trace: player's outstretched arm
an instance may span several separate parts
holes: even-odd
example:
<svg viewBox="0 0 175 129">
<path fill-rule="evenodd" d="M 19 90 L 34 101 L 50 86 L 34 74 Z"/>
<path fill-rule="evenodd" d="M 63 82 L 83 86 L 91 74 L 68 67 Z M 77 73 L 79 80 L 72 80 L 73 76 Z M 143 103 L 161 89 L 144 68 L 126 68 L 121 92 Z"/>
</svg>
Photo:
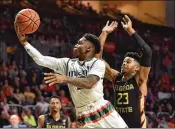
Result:
<svg viewBox="0 0 175 129">
<path fill-rule="evenodd" d="M 71 77 L 60 75 L 53 73 L 45 73 L 46 78 L 45 76 L 44 78 L 45 82 L 50 85 L 53 85 L 57 83 L 67 83 L 77 87 L 77 88 L 81 88 L 90 89 L 101 79 L 104 78 L 105 69 L 105 65 L 103 61 L 99 60 L 97 60 L 94 64 L 90 71 L 88 73 L 87 77 L 82 78 L 76 77 L 78 78 L 72 77 Z"/>
<path fill-rule="evenodd" d="M 121 22 L 121 23 L 123 27 L 129 34 L 130 35 L 131 35 L 136 42 L 138 44 L 142 51 L 142 56 L 140 64 L 141 64 L 140 71 L 139 69 L 138 76 L 139 84 L 143 86 L 144 90 L 143 91 L 146 96 L 146 89 L 145 89 L 147 85 L 146 85 L 151 66 L 152 52 L 151 48 L 147 45 L 147 44 L 135 31 L 132 26 L 132 22 L 128 16 L 126 14 L 123 19 L 124 22 Z"/>
<path fill-rule="evenodd" d="M 106 39 L 108 35 L 109 34 L 111 33 L 117 28 L 118 24 L 116 21 L 113 21 L 109 26 L 109 22 L 108 20 L 105 26 L 102 30 L 102 32 L 100 36 L 99 37 L 100 42 L 101 46 L 101 50 L 99 54 L 96 54 L 96 58 L 102 59 L 103 49 Z M 120 73 L 118 71 L 111 68 L 107 62 L 103 60 L 105 63 L 106 67 L 105 74 L 105 78 L 106 78 L 110 81 L 111 81 L 115 80 L 116 76 Z"/>
<path fill-rule="evenodd" d="M 151 49 L 147 44 L 135 31 L 132 27 L 132 22 L 128 16 L 126 14 L 123 19 L 124 23 L 122 22 L 121 22 L 123 27 L 133 38 L 139 46 L 141 48 L 142 52 L 143 56 L 142 54 L 141 64 L 140 75 L 141 73 L 140 77 L 144 80 L 147 80 L 148 79 L 148 75 L 150 70 L 151 65 L 152 51 Z"/>
<path fill-rule="evenodd" d="M 118 24 L 116 21 L 111 22 L 110 26 L 109 23 L 109 22 L 108 20 L 105 26 L 102 30 L 102 32 L 99 37 L 100 42 L 101 46 L 101 50 L 99 54 L 95 54 L 97 55 L 94 57 L 98 58 L 102 58 L 103 50 L 104 45 L 107 37 L 109 33 L 110 34 L 111 33 L 117 28 Z"/>
<path fill-rule="evenodd" d="M 19 30 L 18 26 L 14 23 L 15 30 L 18 38 L 21 44 L 23 45 L 27 52 L 33 59 L 37 64 L 41 66 L 50 68 L 51 69 L 55 70 L 61 74 L 64 74 L 64 71 L 66 67 L 66 63 L 68 60 L 68 58 L 62 58 L 58 59 L 53 57 L 48 56 L 44 56 L 29 43 L 26 41 L 25 34 L 21 34 L 23 33 L 19 32 Z"/>
<path fill-rule="evenodd" d="M 44 77 L 44 79 L 47 85 L 48 83 L 49 87 L 51 85 L 62 83 L 66 83 L 76 86 L 77 88 L 81 88 L 90 89 L 99 81 L 99 77 L 95 75 L 90 75 L 85 78 L 78 78 L 70 77 L 62 75 L 61 75 L 54 73 L 45 73 L 44 75 L 47 77 Z"/>
</svg>

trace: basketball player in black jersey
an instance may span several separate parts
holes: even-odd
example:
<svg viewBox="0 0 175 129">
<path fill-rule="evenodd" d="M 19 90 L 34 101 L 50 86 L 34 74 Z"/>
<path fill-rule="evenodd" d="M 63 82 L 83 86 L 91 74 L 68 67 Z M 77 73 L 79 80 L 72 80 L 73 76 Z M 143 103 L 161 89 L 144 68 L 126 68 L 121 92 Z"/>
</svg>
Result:
<svg viewBox="0 0 175 129">
<path fill-rule="evenodd" d="M 52 97 L 51 97 L 49 109 L 49 114 L 41 115 L 39 116 L 38 121 L 38 128 L 69 128 L 71 127 L 71 123 L 69 117 L 66 116 L 60 113 L 61 107 L 61 100 L 58 96 L 54 96 Z"/>
<path fill-rule="evenodd" d="M 115 104 L 116 109 L 128 126 L 130 128 L 146 128 L 146 121 L 144 107 L 144 103 L 145 97 L 147 94 L 147 84 L 148 76 L 151 66 L 152 51 L 148 45 L 145 42 L 135 31 L 132 27 L 132 23 L 130 19 L 126 14 L 123 18 L 123 22 L 121 22 L 121 23 L 123 27 L 128 33 L 136 42 L 138 46 L 142 51 L 142 56 L 135 52 L 129 52 L 126 54 L 121 67 L 121 72 L 117 72 L 119 71 L 112 69 L 106 62 L 106 70 L 105 77 L 112 82 L 113 82 L 114 86 L 115 94 Z M 102 54 L 103 50 L 104 42 L 101 42 L 102 50 L 101 48 L 101 53 L 97 55 L 98 58 L 102 58 Z M 103 36 L 105 40 L 108 34 L 107 31 L 104 31 Z"/>
</svg>

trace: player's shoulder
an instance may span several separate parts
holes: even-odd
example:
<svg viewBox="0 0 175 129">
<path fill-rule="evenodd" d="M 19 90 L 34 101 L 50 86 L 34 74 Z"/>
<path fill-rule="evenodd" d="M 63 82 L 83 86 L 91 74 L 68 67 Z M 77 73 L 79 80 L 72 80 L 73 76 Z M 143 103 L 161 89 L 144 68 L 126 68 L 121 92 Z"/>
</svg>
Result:
<svg viewBox="0 0 175 129">
<path fill-rule="evenodd" d="M 62 57 L 64 58 L 57 58 L 67 62 L 68 61 L 71 59 L 67 57 Z"/>
<path fill-rule="evenodd" d="M 69 60 L 72 62 L 76 62 L 78 59 L 78 58 L 74 58 Z"/>
<path fill-rule="evenodd" d="M 61 114 L 61 118 L 64 119 L 68 119 L 68 116 L 67 116 L 63 114 Z"/>
<path fill-rule="evenodd" d="M 94 58 L 95 63 L 101 65 L 105 65 L 104 61 L 100 59 L 96 58 Z"/>
<path fill-rule="evenodd" d="M 47 118 L 48 114 L 43 114 L 45 115 L 41 115 L 37 118 L 41 119 L 45 119 L 46 116 Z"/>
</svg>

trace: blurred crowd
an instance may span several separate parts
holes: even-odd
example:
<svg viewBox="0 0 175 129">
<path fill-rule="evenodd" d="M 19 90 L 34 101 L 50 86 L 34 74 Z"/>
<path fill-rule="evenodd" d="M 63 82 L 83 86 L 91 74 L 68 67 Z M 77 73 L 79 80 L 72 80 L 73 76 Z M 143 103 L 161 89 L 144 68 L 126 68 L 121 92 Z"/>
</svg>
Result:
<svg viewBox="0 0 175 129">
<path fill-rule="evenodd" d="M 36 65 L 30 57 L 26 53 L 24 49 L 20 45 L 16 37 L 13 27 L 14 15 L 21 9 L 13 6 L 1 6 L 0 9 L 0 127 L 10 124 L 10 116 L 15 114 L 19 117 L 20 123 L 25 125 L 28 127 L 37 127 L 37 119 L 40 114 L 48 113 L 49 99 L 52 95 L 59 95 L 62 100 L 63 109 L 62 112 L 71 118 L 72 122 L 76 122 L 75 114 L 75 110 L 73 106 L 67 86 L 64 84 L 55 85 L 48 87 L 43 80 L 43 72 L 50 72 L 50 70 L 46 68 L 42 68 Z M 159 26 L 144 24 L 130 16 L 135 28 L 139 34 L 149 45 L 153 51 L 152 67 L 149 75 L 148 88 L 148 94 L 146 98 L 146 112 L 149 128 L 155 127 L 163 128 L 174 127 L 175 121 L 175 45 L 173 44 L 175 40 L 173 36 L 174 34 L 174 29 Z M 100 35 L 101 31 L 107 20 L 106 17 L 98 17 L 97 13 L 90 7 L 86 7 L 86 11 L 88 10 L 96 15 L 95 19 L 84 16 L 77 16 L 69 13 L 65 15 L 58 14 L 46 15 L 50 13 L 48 12 L 37 10 L 41 18 L 41 24 L 37 32 L 31 35 L 27 36 L 28 41 L 44 55 L 48 55 L 56 57 L 72 57 L 72 49 L 77 40 L 82 37 L 84 33 L 88 32 Z M 115 50 L 110 52 L 104 51 L 104 59 L 114 68 L 120 71 L 120 67 L 123 60 L 124 54 L 128 51 L 137 51 L 137 47 L 131 37 L 121 29 L 119 24 L 119 28 L 114 33 L 110 34 L 107 40 L 115 44 Z M 108 81 L 104 79 L 104 97 L 112 102 L 113 102 L 113 90 L 112 84 Z M 65 7 L 71 6 L 75 8 L 80 9 L 75 3 L 69 3 L 64 5 L 60 5 L 59 0 L 56 6 L 67 6 Z M 82 7 L 85 11 L 85 6 Z"/>
</svg>

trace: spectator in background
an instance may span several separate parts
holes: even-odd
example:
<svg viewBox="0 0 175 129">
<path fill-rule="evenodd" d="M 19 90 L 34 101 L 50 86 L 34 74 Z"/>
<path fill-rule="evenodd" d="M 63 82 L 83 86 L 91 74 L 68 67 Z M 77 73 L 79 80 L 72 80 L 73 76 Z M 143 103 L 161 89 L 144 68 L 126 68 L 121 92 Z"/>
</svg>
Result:
<svg viewBox="0 0 175 129">
<path fill-rule="evenodd" d="M 31 110 L 29 108 L 25 108 L 27 109 L 24 109 L 24 113 L 23 117 L 22 117 L 24 121 L 28 126 L 28 127 L 32 127 L 30 128 L 35 127 L 37 126 L 36 121 L 34 115 L 33 115 Z"/>
<path fill-rule="evenodd" d="M 5 125 L 9 125 L 9 122 L 6 114 L 3 110 L 3 108 L 0 108 L 0 128 L 1 128 Z"/>
<path fill-rule="evenodd" d="M 38 113 L 36 114 L 40 114 L 36 116 L 38 116 L 42 114 L 44 114 L 48 111 L 49 103 L 45 102 L 45 100 L 43 96 L 39 96 L 38 98 L 38 102 L 36 104 L 36 108 L 34 109 L 38 111 L 35 111 Z"/>
<path fill-rule="evenodd" d="M 67 107 L 69 104 L 70 103 L 68 98 L 67 98 L 64 90 L 62 88 L 59 93 L 61 99 L 62 105 L 62 106 Z"/>
<path fill-rule="evenodd" d="M 12 92 L 10 91 L 13 90 L 14 90 L 9 84 L 8 80 L 6 80 L 5 79 L 4 84 L 2 87 L 3 95 L 4 93 L 5 97 L 10 97 Z"/>
<path fill-rule="evenodd" d="M 5 126 L 2 127 L 5 128 L 25 128 L 28 126 L 20 124 L 19 121 L 19 117 L 16 115 L 12 115 L 10 118 L 10 123 L 12 124 Z"/>
<path fill-rule="evenodd" d="M 24 94 L 21 92 L 19 88 L 17 88 L 16 90 L 15 88 L 14 97 L 18 100 L 19 104 L 24 104 L 25 100 Z"/>
<path fill-rule="evenodd" d="M 34 104 L 35 100 L 36 97 L 34 93 L 32 92 L 31 91 L 29 86 L 28 85 L 25 89 L 24 94 L 25 99 L 25 103 L 23 104 L 30 105 Z"/>
</svg>

